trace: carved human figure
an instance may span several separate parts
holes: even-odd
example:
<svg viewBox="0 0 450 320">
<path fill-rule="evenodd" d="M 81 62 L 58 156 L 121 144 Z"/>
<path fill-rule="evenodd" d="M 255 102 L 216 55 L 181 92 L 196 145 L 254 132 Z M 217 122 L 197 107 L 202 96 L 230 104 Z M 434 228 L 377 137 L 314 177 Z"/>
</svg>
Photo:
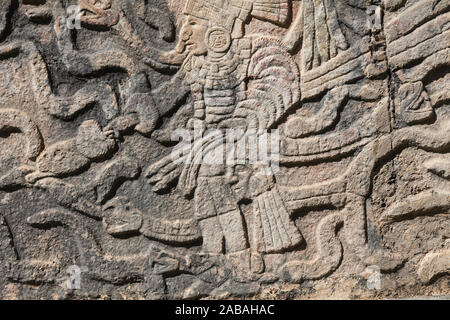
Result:
<svg viewBox="0 0 450 320">
<path fill-rule="evenodd" d="M 298 229 L 291 220 L 274 183 L 273 176 L 254 175 L 258 182 L 250 184 L 250 197 L 254 202 L 254 222 L 251 227 L 252 237 L 251 244 L 247 243 L 245 223 L 233 187 L 235 174 L 233 165 L 228 163 L 208 164 L 194 161 L 202 154 L 206 157 L 221 157 L 220 150 L 223 146 L 226 128 L 243 131 L 254 130 L 260 134 L 269 130 L 284 113 L 299 100 L 299 80 L 297 67 L 279 41 L 271 38 L 244 36 L 243 25 L 249 16 L 263 18 L 277 24 L 283 24 L 288 18 L 288 1 L 228 1 L 188 0 L 185 9 L 185 21 L 180 32 L 180 40 L 174 51 L 166 54 L 183 65 L 177 75 L 189 85 L 193 100 L 193 116 L 188 123 L 189 128 L 199 128 L 203 135 L 201 141 L 194 142 L 194 147 L 186 153 L 185 165 L 177 165 L 169 156 L 150 166 L 147 174 L 156 192 L 163 191 L 174 179 L 179 178 L 178 187 L 189 197 L 193 192 L 195 215 L 202 231 L 203 251 L 216 254 L 223 253 L 223 248 L 227 254 L 250 258 L 248 248 L 252 247 L 253 253 L 281 252 L 299 245 L 303 239 Z M 270 70 L 263 60 L 278 61 L 277 65 Z M 211 129 L 222 133 L 217 136 L 207 135 Z M 254 166 L 250 165 L 250 171 L 258 172 Z M 276 99 L 278 93 L 282 99 Z"/>
<path fill-rule="evenodd" d="M 110 0 L 78 0 L 82 27 L 105 34 L 112 30 L 111 46 L 91 48 L 96 41 L 76 45 L 90 37 L 64 26 L 72 1 L 8 0 L 0 2 L 0 61 L 19 58 L 28 69 L 36 103 L 52 121 L 74 121 L 80 126 L 68 138 L 50 144 L 25 104 L 18 104 L 25 110 L 11 109 L 9 102 L 0 111 L 1 138 L 21 134 L 22 157 L 15 168 L 0 175 L 2 202 L 13 209 L 12 194 L 23 188 L 43 189 L 54 199 L 48 204 L 56 206 L 30 215 L 28 210 L 12 210 L 18 224 L 27 224 L 43 232 L 64 228 L 68 231 L 60 237 L 74 235 L 79 252 L 86 253 L 89 268 L 73 271 L 74 276 L 83 271 L 83 278 L 118 285 L 135 282 L 166 296 L 163 278 L 183 274 L 193 275 L 199 280 L 186 290 L 182 298 L 196 297 L 228 283 L 282 279 L 293 282 L 326 278 L 340 267 L 352 273 L 362 266 L 354 258 L 386 275 L 414 265 L 423 284 L 433 283 L 439 276 L 450 272 L 450 243 L 445 236 L 442 246 L 420 245 L 409 263 L 403 253 L 379 240 L 372 227 L 379 222 L 381 231 L 412 219 L 435 216 L 439 230 L 450 209 L 450 123 L 448 117 L 448 79 L 443 68 L 449 64 L 448 43 L 449 2 L 441 0 L 379 0 L 365 1 L 307 0 L 186 0 L 179 40 L 167 53 L 151 43 L 145 24 L 159 31 L 159 41 L 174 42 L 175 27 L 168 13 L 156 8 L 156 1 Z M 156 193 L 167 192 L 177 180 L 178 189 L 193 202 L 193 218 L 155 217 L 133 201 L 128 196 L 140 182 L 141 161 L 127 155 L 129 143 L 136 144 L 135 133 L 157 140 L 179 125 L 193 131 L 175 147 L 174 153 L 149 166 L 146 174 Z M 315 174 L 316 165 L 345 166 L 346 170 L 317 183 L 296 180 L 294 185 L 279 185 L 268 163 L 252 164 L 246 151 L 239 155 L 244 164 L 223 159 L 228 128 L 235 130 L 237 142 L 244 141 L 250 131 L 258 138 L 280 125 L 284 136 L 284 164 Z M 434 154 L 422 163 L 430 177 L 430 189 L 412 188 L 406 196 L 380 211 L 381 219 L 374 219 L 375 181 L 386 163 L 406 150 Z M 14 239 L 7 211 L 0 216 L 0 262 L 0 284 L 5 278 L 24 283 L 54 283 L 66 260 L 45 260 L 33 246 L 32 260 L 15 247 L 14 241 L 28 238 L 23 234 Z M 72 96 L 57 95 L 53 90 L 43 52 L 30 40 L 15 39 L 23 33 L 12 30 L 17 17 L 11 10 L 16 9 L 41 26 L 54 22 L 56 46 L 68 75 L 88 81 Z M 324 216 L 315 215 L 310 244 L 316 247 L 315 255 L 285 254 L 265 259 L 272 264 L 265 270 L 262 254 L 281 253 L 295 249 L 304 240 L 289 214 L 301 211 L 300 224 L 305 223 L 306 213 L 325 209 Z M 362 12 L 368 5 L 369 30 L 358 43 L 337 6 L 348 5 Z M 286 27 L 287 32 L 282 41 L 266 36 L 245 35 L 244 26 L 253 17 Z M 108 241 L 140 236 L 144 245 L 156 240 L 170 246 L 153 244 L 145 253 L 121 256 Z M 177 73 L 171 80 L 157 87 L 147 79 L 148 70 Z M 103 71 L 120 71 L 128 81 L 117 86 L 106 85 Z M 79 117 L 90 107 L 102 109 L 102 121 Z M 295 114 L 289 110 L 300 105 L 299 68 L 292 58 L 296 56 L 302 73 L 302 112 Z M 187 103 L 167 122 L 160 121 L 183 104 L 188 94 Z M 280 263 L 279 274 L 262 273 Z M 190 248 L 202 239 L 203 253 Z M 142 250 L 131 240 L 125 250 Z M 254 206 L 244 216 L 240 204 Z M 292 2 L 298 10 L 290 24 Z M 395 160 L 395 174 L 405 165 Z M 106 234 L 103 238 L 97 224 L 102 222 Z M 174 161 L 173 154 L 182 150 L 180 161 Z M 163 129 L 153 132 L 163 122 Z"/>
</svg>

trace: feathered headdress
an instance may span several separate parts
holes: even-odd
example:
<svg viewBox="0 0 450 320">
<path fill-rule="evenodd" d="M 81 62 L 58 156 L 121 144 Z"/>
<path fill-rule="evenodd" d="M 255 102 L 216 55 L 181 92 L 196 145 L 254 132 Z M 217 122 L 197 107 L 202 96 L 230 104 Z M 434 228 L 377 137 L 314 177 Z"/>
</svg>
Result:
<svg viewBox="0 0 450 320">
<path fill-rule="evenodd" d="M 198 18 L 208 20 L 212 24 L 222 27 L 232 32 L 237 20 L 242 23 L 246 21 L 250 16 L 276 24 L 284 24 L 287 20 L 289 16 L 289 12 L 290 8 L 289 3 L 290 0 L 188 0 L 184 12 L 185 14 L 194 16 Z"/>
</svg>

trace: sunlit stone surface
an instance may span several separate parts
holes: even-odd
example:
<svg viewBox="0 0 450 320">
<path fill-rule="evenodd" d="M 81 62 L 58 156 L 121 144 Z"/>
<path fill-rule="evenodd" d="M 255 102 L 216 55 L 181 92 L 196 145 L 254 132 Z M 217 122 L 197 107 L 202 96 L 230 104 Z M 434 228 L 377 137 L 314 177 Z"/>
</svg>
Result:
<svg viewBox="0 0 450 320">
<path fill-rule="evenodd" d="M 449 0 L 67 0 L 8 0 L 0 1 L 0 297 L 4 299 L 178 299 L 254 297 L 274 299 L 337 298 L 406 298 L 450 295 L 450 8 Z"/>
</svg>

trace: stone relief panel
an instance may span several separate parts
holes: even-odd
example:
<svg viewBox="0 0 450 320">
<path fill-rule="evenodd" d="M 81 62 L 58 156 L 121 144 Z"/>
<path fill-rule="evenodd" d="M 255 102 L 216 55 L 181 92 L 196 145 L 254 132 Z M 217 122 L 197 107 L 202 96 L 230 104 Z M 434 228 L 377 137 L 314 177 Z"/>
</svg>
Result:
<svg viewBox="0 0 450 320">
<path fill-rule="evenodd" d="M 9 0 L 0 2 L 0 298 L 180 299 L 250 297 L 271 298 L 376 298 L 450 294 L 450 71 L 450 2 L 442 0 L 69 0 Z"/>
</svg>

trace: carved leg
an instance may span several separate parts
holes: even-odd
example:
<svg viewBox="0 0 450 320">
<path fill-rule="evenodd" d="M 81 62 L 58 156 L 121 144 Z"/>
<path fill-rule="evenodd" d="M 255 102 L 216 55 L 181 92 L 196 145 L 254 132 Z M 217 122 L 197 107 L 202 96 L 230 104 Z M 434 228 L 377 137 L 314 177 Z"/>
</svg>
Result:
<svg viewBox="0 0 450 320">
<path fill-rule="evenodd" d="M 223 234 L 220 229 L 220 225 L 217 217 L 212 217 L 199 221 L 199 225 L 201 229 L 202 233 L 203 243 L 203 251 L 207 253 L 217 253 L 215 254 L 223 253 L 223 248 L 224 238 Z"/>
<path fill-rule="evenodd" d="M 241 212 L 238 208 L 228 213 L 219 216 L 219 221 L 225 237 L 225 242 L 226 252 L 229 253 L 237 252 L 248 248 L 243 223 Z"/>
<path fill-rule="evenodd" d="M 226 183 L 226 177 L 199 177 L 194 199 L 195 203 L 195 213 L 202 231 L 203 241 L 203 247 L 206 252 L 221 253 L 223 246 L 223 240 L 225 240 L 225 245 L 227 253 L 239 251 L 248 248 L 242 216 L 229 184 Z"/>
</svg>

